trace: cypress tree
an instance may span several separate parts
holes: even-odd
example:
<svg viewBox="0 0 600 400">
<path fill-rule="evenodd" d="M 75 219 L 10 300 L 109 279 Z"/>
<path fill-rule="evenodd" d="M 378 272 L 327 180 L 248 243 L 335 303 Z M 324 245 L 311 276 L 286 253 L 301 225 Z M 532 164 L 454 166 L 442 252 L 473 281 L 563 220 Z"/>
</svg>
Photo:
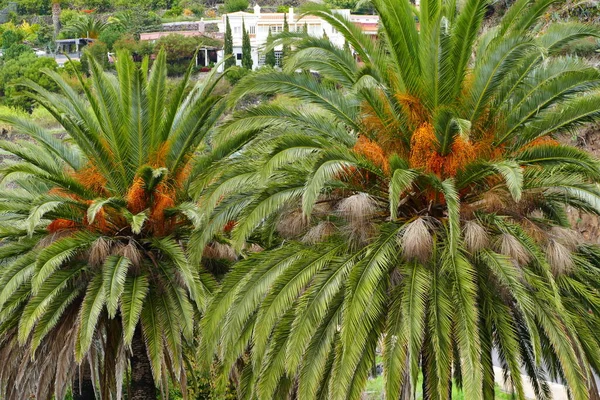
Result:
<svg viewBox="0 0 600 400">
<path fill-rule="evenodd" d="M 274 48 L 272 48 L 266 52 L 265 57 L 265 64 L 273 68 L 276 64 L 276 59 L 275 52 Z M 269 27 L 267 42 L 267 46 L 271 46 L 273 41 L 272 36 L 271 30 Z"/>
<path fill-rule="evenodd" d="M 242 67 L 252 71 L 253 62 L 251 54 L 251 47 L 249 35 L 245 28 L 245 24 L 243 20 L 242 25 Z"/>
<path fill-rule="evenodd" d="M 283 67 L 285 57 L 289 56 L 291 50 L 289 45 L 285 44 L 284 43 L 282 50 L 281 66 Z M 287 13 L 284 13 L 284 17 L 283 30 L 284 34 L 289 32 L 289 26 L 287 20 Z"/>
<path fill-rule="evenodd" d="M 345 40 L 343 49 L 347 52 L 350 53 L 351 51 L 349 44 L 347 40 Z"/>
<path fill-rule="evenodd" d="M 235 65 L 235 59 L 233 56 L 233 44 L 232 33 L 230 25 L 228 15 L 226 18 L 226 28 L 224 42 L 224 57 L 227 58 L 224 64 L 224 68 L 226 69 L 230 67 Z"/>
<path fill-rule="evenodd" d="M 322 38 L 326 40 L 329 40 L 329 38 L 324 28 L 323 30 L 323 34 Z"/>
<path fill-rule="evenodd" d="M 308 26 L 306 22 L 305 21 L 303 29 L 305 34 L 308 34 Z"/>
</svg>

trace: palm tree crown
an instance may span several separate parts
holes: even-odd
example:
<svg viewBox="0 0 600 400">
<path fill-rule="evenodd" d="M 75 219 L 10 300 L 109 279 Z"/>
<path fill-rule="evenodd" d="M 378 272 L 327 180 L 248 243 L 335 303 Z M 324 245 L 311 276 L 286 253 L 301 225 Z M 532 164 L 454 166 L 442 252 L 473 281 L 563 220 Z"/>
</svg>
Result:
<svg viewBox="0 0 600 400">
<path fill-rule="evenodd" d="M 224 108 L 221 98 L 212 92 L 218 80 L 211 76 L 190 88 L 190 68 L 182 81 L 171 93 L 167 92 L 165 55 L 161 52 L 148 73 L 148 59 L 137 68 L 128 53 L 119 54 L 115 75 L 103 71 L 97 62 L 91 61 L 91 77 L 81 83 L 85 94 L 81 97 L 59 76 L 50 70 L 45 72 L 60 88 L 60 94 L 51 93 L 31 82 L 25 83 L 34 99 L 52 114 L 64 129 L 65 139 L 25 119 L 7 116 L 3 118 L 32 140 L 16 144 L 5 141 L 0 143 L 1 148 L 19 159 L 1 168 L 4 187 L 0 196 L 1 221 L 0 330 L 2 359 L 17 368 L 2 368 L 3 398 L 29 398 L 29 389 L 38 390 L 38 398 L 47 398 L 48 389 L 55 388 L 57 398 L 62 398 L 72 379 L 73 365 L 87 359 L 92 367 L 94 381 L 106 399 L 111 394 L 120 398 L 122 376 L 131 358 L 133 399 L 152 398 L 155 384 L 170 378 L 183 383 L 183 346 L 193 335 L 195 312 L 202 310 L 215 281 L 202 267 L 188 260 L 186 245 L 189 232 L 200 219 L 187 194 L 187 186 L 204 167 L 206 161 L 219 156 L 206 151 L 206 140 Z"/>
<path fill-rule="evenodd" d="M 228 369 L 247 350 L 252 354 L 240 390 L 250 398 L 282 398 L 293 392 L 299 398 L 359 399 L 378 349 L 382 348 L 386 399 L 413 394 L 419 374 L 424 374 L 424 392 L 428 398 L 447 399 L 453 382 L 463 388 L 467 399 L 494 398 L 492 350 L 496 349 L 517 398 L 524 399 L 521 368 L 531 377 L 537 397 L 548 398 L 545 370 L 567 382 L 572 398 L 585 399 L 596 390 L 590 373 L 599 371 L 600 341 L 594 332 L 600 327 L 598 249 L 582 242 L 570 227 L 566 211 L 568 206 L 600 214 L 600 165 L 596 159 L 551 137 L 598 118 L 600 72 L 582 60 L 559 54 L 574 39 L 599 34 L 597 27 L 578 24 L 541 25 L 541 18 L 552 0 L 517 0 L 497 27 L 481 32 L 487 0 L 466 0 L 457 8 L 457 1 L 423 0 L 418 11 L 406 0 L 373 0 L 383 26 L 385 42 L 375 43 L 344 17 L 317 5 L 307 6 L 307 12 L 322 17 L 344 36 L 352 51 L 304 34 L 289 34 L 279 40 L 295 47 L 282 72 L 265 71 L 242 80 L 234 90 L 235 99 L 252 92 L 279 95 L 272 101 L 240 113 L 222 129 L 222 139 L 253 135 L 253 143 L 207 180 L 201 204 L 212 217 L 207 229 L 193 233 L 193 240 L 203 244 L 229 221 L 236 221 L 230 236 L 234 244 L 254 239 L 270 243 L 272 249 L 239 262 L 209 306 L 203 325 L 207 349 L 218 351 Z"/>
</svg>

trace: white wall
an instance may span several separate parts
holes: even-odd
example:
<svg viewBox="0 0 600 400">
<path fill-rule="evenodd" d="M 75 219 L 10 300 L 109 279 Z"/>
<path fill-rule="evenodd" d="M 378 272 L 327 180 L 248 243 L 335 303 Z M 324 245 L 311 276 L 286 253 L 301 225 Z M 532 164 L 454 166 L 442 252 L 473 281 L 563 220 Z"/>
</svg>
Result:
<svg viewBox="0 0 600 400">
<path fill-rule="evenodd" d="M 250 35 L 252 51 L 253 67 L 255 69 L 260 67 L 259 62 L 260 54 L 267 42 L 269 27 L 271 27 L 272 34 L 275 35 L 283 30 L 283 13 L 276 14 L 270 13 L 266 15 L 261 14 L 260 7 L 255 6 L 254 13 L 239 12 L 228 14 L 232 33 L 234 57 L 238 52 L 241 53 L 242 39 L 242 21 Z M 344 45 L 344 37 L 329 24 L 319 18 L 309 17 L 306 21 L 308 28 L 308 32 L 311 36 L 322 37 L 324 30 L 331 42 L 340 47 Z M 305 20 L 297 18 L 293 8 L 290 8 L 287 18 L 290 31 L 303 31 L 305 24 Z M 221 21 L 218 25 L 219 31 L 225 33 L 226 27 L 226 15 L 223 15 Z M 349 10 L 335 10 L 347 17 L 351 16 Z M 241 60 L 236 60 L 236 65 L 241 65 Z M 219 61 L 221 60 L 224 52 L 220 52 Z"/>
</svg>

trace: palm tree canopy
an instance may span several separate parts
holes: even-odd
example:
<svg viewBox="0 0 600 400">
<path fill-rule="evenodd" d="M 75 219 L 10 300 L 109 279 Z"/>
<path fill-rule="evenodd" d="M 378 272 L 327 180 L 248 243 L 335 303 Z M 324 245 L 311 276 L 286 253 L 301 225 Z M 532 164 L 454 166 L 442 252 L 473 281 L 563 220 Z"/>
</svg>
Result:
<svg viewBox="0 0 600 400">
<path fill-rule="evenodd" d="M 63 29 L 62 31 L 67 37 L 82 38 L 88 38 L 97 39 L 109 24 L 94 16 L 86 15 L 81 15 L 68 23 Z"/>
<path fill-rule="evenodd" d="M 227 371 L 246 350 L 252 352 L 240 390 L 247 397 L 279 398 L 296 389 L 298 398 L 359 399 L 380 345 L 383 353 L 386 399 L 413 392 L 420 372 L 426 376 L 425 389 L 430 398 L 447 399 L 453 378 L 469 399 L 494 398 L 493 348 L 497 350 L 518 399 L 524 399 L 522 366 L 531 379 L 538 398 L 549 398 L 546 372 L 567 382 L 572 398 L 585 399 L 593 389 L 592 371 L 600 372 L 599 309 L 598 249 L 581 241 L 568 223 L 567 206 L 600 215 L 600 163 L 587 153 L 560 143 L 553 136 L 600 117 L 600 72 L 581 59 L 560 54 L 565 45 L 584 36 L 599 36 L 598 27 L 572 23 L 544 25 L 542 17 L 553 0 L 517 0 L 496 27 L 481 32 L 487 1 L 422 0 L 418 11 L 406 0 L 372 0 L 382 22 L 385 42 L 374 42 L 342 16 L 319 5 L 308 5 L 305 12 L 322 17 L 344 36 L 352 51 L 302 33 L 287 34 L 278 40 L 295 47 L 282 72 L 264 71 L 245 78 L 234 88 L 233 99 L 256 93 L 277 95 L 274 100 L 237 114 L 221 131 L 220 141 L 252 136 L 251 144 L 201 182 L 203 211 L 212 215 L 209 225 L 190 238 L 201 246 L 226 224 L 236 221 L 230 237 L 239 247 L 246 239 L 267 241 L 272 249 L 238 263 L 210 304 L 202 324 L 208 354 L 218 353 Z"/>
<path fill-rule="evenodd" d="M 1 141 L 0 148 L 17 157 L 13 162 L 3 164 L 0 169 L 3 185 L 0 195 L 0 264 L 0 331 L 2 360 L 17 368 L 3 368 L 1 374 L 3 398 L 29 397 L 28 388 L 38 388 L 38 397 L 55 387 L 57 398 L 62 398 L 72 378 L 72 365 L 87 358 L 94 367 L 103 366 L 97 380 L 103 393 L 119 393 L 132 339 L 140 326 L 156 384 L 169 377 L 181 383 L 184 344 L 193 338 L 195 312 L 203 309 L 215 285 L 214 278 L 198 264 L 189 261 L 186 245 L 190 231 L 201 219 L 186 189 L 211 159 L 227 155 L 232 147 L 209 150 L 208 139 L 225 106 L 220 96 L 212 92 L 218 81 L 213 75 L 190 86 L 191 65 L 183 79 L 171 93 L 167 91 L 165 54 L 161 52 L 148 73 L 148 59 L 138 68 L 127 53 L 118 54 L 116 75 L 103 71 L 95 60 L 91 59 L 91 75 L 87 80 L 79 79 L 85 94 L 79 95 L 54 71 L 44 71 L 60 87 L 60 93 L 51 93 L 32 82 L 23 83 L 30 89 L 30 96 L 51 113 L 64 129 L 60 137 L 25 118 L 2 116 L 2 121 L 11 123 L 31 140 L 16 143 Z"/>
</svg>

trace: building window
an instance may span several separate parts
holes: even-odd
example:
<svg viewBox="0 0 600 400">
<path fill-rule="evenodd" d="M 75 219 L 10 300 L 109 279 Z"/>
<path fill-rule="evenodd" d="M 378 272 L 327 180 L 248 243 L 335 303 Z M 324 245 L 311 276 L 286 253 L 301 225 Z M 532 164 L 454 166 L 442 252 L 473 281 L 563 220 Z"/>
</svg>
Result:
<svg viewBox="0 0 600 400">
<path fill-rule="evenodd" d="M 239 35 L 241 32 L 241 27 L 237 26 L 233 28 L 233 31 L 234 35 Z"/>
<path fill-rule="evenodd" d="M 255 34 L 256 32 L 256 27 L 254 25 L 250 25 L 252 26 L 249 26 L 249 34 Z"/>
<path fill-rule="evenodd" d="M 281 66 L 282 64 L 283 52 L 281 51 L 275 51 L 275 55 L 276 63 L 277 66 Z"/>
<path fill-rule="evenodd" d="M 242 53 L 236 53 L 236 59 L 238 60 L 242 60 Z"/>
</svg>

